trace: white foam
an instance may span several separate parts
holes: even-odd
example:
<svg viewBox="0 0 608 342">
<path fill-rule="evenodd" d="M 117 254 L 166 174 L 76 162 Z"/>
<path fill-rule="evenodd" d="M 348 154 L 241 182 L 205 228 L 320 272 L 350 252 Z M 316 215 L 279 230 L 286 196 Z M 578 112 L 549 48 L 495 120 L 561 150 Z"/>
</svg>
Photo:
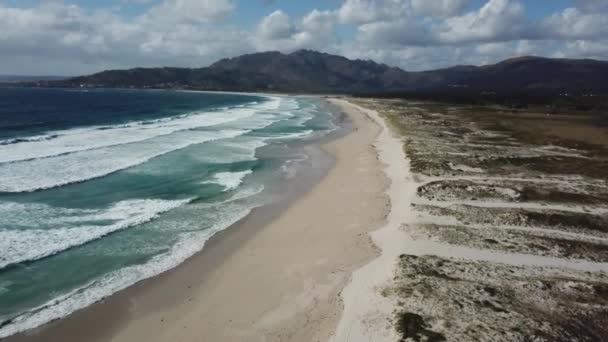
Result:
<svg viewBox="0 0 608 342">
<path fill-rule="evenodd" d="M 221 112 L 160 119 L 148 124 L 141 122 L 120 126 L 114 126 L 107 130 L 88 128 L 79 132 L 95 132 L 91 135 L 74 133 L 79 130 L 70 130 L 70 141 L 57 138 L 43 143 L 39 142 L 34 149 L 24 148 L 30 143 L 9 144 L 11 153 L 0 154 L 0 192 L 25 192 L 51 188 L 100 177 L 147 162 L 151 159 L 193 145 L 221 139 L 233 138 L 253 130 L 263 128 L 273 123 L 293 117 L 293 113 L 285 113 L 282 109 L 288 101 L 282 98 L 273 97 L 268 101 L 246 108 L 235 108 Z M 244 147 L 249 158 L 253 160 L 257 148 L 266 145 L 265 141 L 257 136 L 258 141 L 251 146 Z M 206 125 L 217 129 L 193 130 L 192 127 L 202 127 Z M 147 139 L 130 142 L 142 136 L 146 132 Z M 114 132 L 107 136 L 100 136 L 98 132 Z M 160 130 L 168 134 L 159 134 Z M 45 158 L 29 159 L 42 156 Z M 5 164 L 1 161 L 12 161 Z M 136 126 L 136 130 L 129 131 Z"/>
<path fill-rule="evenodd" d="M 55 187 L 100 177 L 144 163 L 154 158 L 192 145 L 239 136 L 248 132 L 244 130 L 227 130 L 225 131 L 184 131 L 146 141 L 124 145 L 108 147 L 94 150 L 77 152 L 59 156 L 4 164 L 0 164 L 0 192 L 26 192 Z"/>
<path fill-rule="evenodd" d="M 12 282 L 8 280 L 4 280 L 6 281 L 0 281 L 0 295 L 1 295 L 9 291 L 8 288 L 11 284 L 12 286 Z"/>
<path fill-rule="evenodd" d="M 219 127 L 234 128 L 246 128 L 252 130 L 264 128 L 274 123 L 292 118 L 294 115 L 291 111 L 283 109 L 281 105 L 277 108 L 273 109 L 261 109 L 257 111 L 255 115 L 249 116 L 241 119 L 237 121 L 226 123 Z"/>
<path fill-rule="evenodd" d="M 281 167 L 281 169 L 285 175 L 286 180 L 287 179 L 291 179 L 295 177 L 300 164 L 304 161 L 308 160 L 309 156 L 306 154 L 300 154 L 298 158 L 287 160 Z"/>
<path fill-rule="evenodd" d="M 193 145 L 221 139 L 233 138 L 253 130 L 260 129 L 280 121 L 294 118 L 298 121 L 307 121 L 311 116 L 307 113 L 295 115 L 291 110 L 300 108 L 298 102 L 292 99 L 272 98 L 268 101 L 248 108 L 234 108 L 230 111 L 161 119 L 149 124 L 141 122 L 129 124 L 104 130 L 90 128 L 75 130 L 65 133 L 68 138 L 60 136 L 52 140 L 31 142 L 0 146 L 0 153 L 5 148 L 10 148 L 11 153 L 0 154 L 0 192 L 28 192 L 56 187 L 100 177 L 144 163 L 156 157 Z M 250 145 L 237 147 L 250 161 L 254 159 L 256 149 L 267 144 L 269 140 L 286 140 L 303 138 L 313 135 L 313 129 L 292 133 L 275 133 L 261 132 Z M 201 127 L 206 125 L 213 126 L 218 130 L 191 130 L 194 126 Z M 139 141 L 144 135 L 148 138 Z"/>
<path fill-rule="evenodd" d="M 180 130 L 167 134 L 125 144 L 105 146 L 48 158 L 0 164 L 0 192 L 8 188 L 17 191 L 28 191 L 88 179 L 95 174 L 106 175 L 108 170 L 125 168 L 137 161 L 145 162 L 162 151 L 170 152 L 202 141 L 209 142 L 209 155 L 196 155 L 192 153 L 193 158 L 221 163 L 255 160 L 256 150 L 276 139 L 297 139 L 313 134 L 312 130 L 286 134 L 261 132 L 254 134 L 243 134 L 251 130 L 263 128 L 279 121 L 293 119 L 286 126 L 291 127 L 309 120 L 308 113 L 302 113 L 300 101 L 286 98 L 274 98 L 256 107 L 256 112 L 238 119 L 215 124 L 213 128 L 203 131 Z M 154 257 L 145 264 L 132 266 L 111 272 L 90 283 L 70 292 L 58 296 L 46 303 L 23 314 L 0 328 L 0 338 L 41 325 L 87 306 L 135 283 L 163 272 L 176 266 L 203 248 L 205 243 L 212 235 L 245 217 L 251 211 L 254 202 L 259 205 L 258 196 L 252 201 L 247 200 L 265 190 L 262 184 L 240 185 L 251 171 L 217 173 L 212 181 L 225 187 L 225 191 L 238 189 L 230 194 L 230 198 L 217 203 L 195 203 L 182 208 L 186 210 L 215 206 L 222 209 L 216 211 L 220 220 L 210 230 L 177 233 L 179 242 L 171 247 L 170 251 Z M 24 208 L 5 210 L 13 216 L 1 218 L 3 222 L 13 222 L 15 227 L 31 227 L 37 231 L 46 233 L 47 253 L 69 247 L 68 241 L 76 245 L 80 238 L 78 228 L 86 227 L 87 236 L 92 237 L 97 231 L 89 228 L 103 228 L 83 221 L 112 220 L 107 224 L 112 225 L 145 217 L 145 213 L 134 210 L 132 215 L 120 214 L 110 208 L 103 211 L 38 207 L 33 217 L 19 214 L 28 210 L 29 204 L 23 205 L 11 204 Z M 37 240 L 33 239 L 34 233 L 30 236 L 23 236 L 11 242 L 0 236 L 0 254 L 10 245 L 22 251 L 20 258 L 33 258 L 44 257 L 43 251 L 36 252 L 24 251 L 40 244 L 40 232 Z M 149 123 L 137 128 L 144 129 L 158 125 L 170 125 L 184 117 L 167 121 Z M 5 167 L 15 164 L 22 167 L 9 170 Z M 120 132 L 121 127 L 111 127 L 109 131 Z M 207 217 L 212 223 L 216 217 Z M 163 223 L 161 229 L 170 229 Z M 216 155 L 215 147 L 222 152 Z M 4 213 L 0 204 L 0 216 Z M 43 227 L 49 229 L 37 229 L 33 227 Z M 129 208 L 138 207 L 133 203 Z M 226 132 L 234 132 L 227 137 Z M 12 260 L 20 260 L 13 255 Z M 236 202 L 247 207 L 237 206 Z M 9 181 L 5 176 L 13 177 Z M 300 119 L 294 117 L 302 115 Z"/>
<path fill-rule="evenodd" d="M 217 156 L 220 158 L 226 158 L 225 160 L 228 162 L 247 161 L 251 161 L 256 160 L 255 154 L 258 149 L 267 145 L 267 143 L 264 138 L 248 137 L 243 141 L 236 141 L 233 139 L 222 142 L 222 146 L 230 150 L 229 157 L 223 156 Z"/>
<path fill-rule="evenodd" d="M 214 175 L 214 181 L 207 181 L 204 183 L 213 183 L 218 184 L 224 187 L 224 191 L 229 191 L 235 189 L 242 184 L 244 178 L 248 175 L 252 173 L 252 170 L 245 170 L 247 171 L 235 172 L 224 172 L 218 173 Z"/>
<path fill-rule="evenodd" d="M 303 130 L 305 131 L 290 133 L 277 133 L 269 134 L 267 138 L 267 139 L 278 140 L 288 140 L 302 138 L 310 136 L 315 132 L 312 130 Z"/>
<path fill-rule="evenodd" d="M 0 216 L 3 227 L 9 227 L 13 229 L 36 229 L 34 228 L 44 229 L 51 228 L 58 225 L 70 225 L 69 221 L 78 215 L 82 215 L 95 213 L 95 210 L 60 208 L 42 204 L 28 203 L 4 202 L 0 202 Z"/>
<path fill-rule="evenodd" d="M 79 216 L 77 209 L 67 209 L 72 215 L 62 219 L 54 218 L 55 228 L 45 229 L 0 229 L 0 270 L 8 265 L 26 261 L 31 261 L 50 256 L 70 248 L 84 244 L 100 238 L 114 232 L 128 228 L 151 220 L 163 213 L 181 206 L 189 202 L 191 200 L 128 200 L 119 202 L 107 209 L 95 210 L 82 210 Z M 49 218 L 54 208 L 43 205 L 20 205 L 26 208 L 31 208 L 38 212 L 45 212 Z M 105 225 L 95 225 L 90 223 L 95 221 L 109 221 L 113 223 Z M 70 227 L 63 227 L 80 221 L 81 225 Z M 59 209 L 60 212 L 65 213 L 66 209 Z M 21 214 L 29 211 L 25 209 Z M 13 206 L 10 204 L 2 206 Z"/>
<path fill-rule="evenodd" d="M 29 142 L 33 142 L 46 141 L 54 139 L 58 137 L 58 135 L 48 134 L 44 134 L 42 135 L 32 136 L 13 138 L 8 139 L 0 140 L 0 145 L 11 145 L 21 143 Z"/>
<path fill-rule="evenodd" d="M 174 245 L 169 252 L 155 256 L 146 264 L 127 267 L 110 273 L 100 279 L 54 299 L 15 318 L 10 323 L 0 328 L 0 339 L 47 323 L 53 320 L 64 317 L 71 313 L 94 303 L 137 282 L 154 276 L 175 267 L 202 249 L 208 239 L 218 232 L 230 226 L 249 214 L 252 208 L 240 208 L 223 216 L 223 220 L 217 223 L 210 229 L 202 231 L 184 233 L 180 234 L 179 242 Z"/>
<path fill-rule="evenodd" d="M 315 115 L 308 112 L 302 112 L 302 114 L 298 115 L 297 118 L 294 119 L 294 125 L 297 126 L 303 127 L 308 122 L 314 118 L 316 116 Z"/>
<path fill-rule="evenodd" d="M 227 200 L 220 203 L 227 203 L 241 200 L 253 197 L 263 192 L 265 188 L 263 184 L 257 184 L 250 187 L 246 187 L 235 194 Z"/>
<path fill-rule="evenodd" d="M 198 112 L 167 118 L 134 122 L 111 126 L 98 126 L 49 132 L 45 135 L 36 137 L 24 137 L 22 142 L 15 143 L 19 138 L 10 139 L 12 143 L 0 144 L 0 163 L 4 163 L 49 157 L 70 153 L 138 142 L 161 136 L 195 128 L 214 126 L 240 120 L 252 116 L 258 111 L 275 109 L 279 107 L 281 99 L 271 97 L 269 101 L 247 107 L 203 112 Z"/>
</svg>

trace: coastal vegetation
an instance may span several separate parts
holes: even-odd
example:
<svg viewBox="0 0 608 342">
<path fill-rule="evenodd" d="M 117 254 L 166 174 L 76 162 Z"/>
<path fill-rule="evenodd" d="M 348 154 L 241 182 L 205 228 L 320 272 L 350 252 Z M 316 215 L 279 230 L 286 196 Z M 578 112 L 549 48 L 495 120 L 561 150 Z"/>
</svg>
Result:
<svg viewBox="0 0 608 342">
<path fill-rule="evenodd" d="M 604 341 L 608 306 L 603 289 L 608 285 L 604 266 L 607 261 L 608 187 L 605 116 L 593 111 L 560 110 L 550 115 L 538 105 L 514 109 L 491 101 L 477 103 L 427 101 L 398 98 L 358 98 L 355 102 L 382 114 L 403 139 L 406 153 L 418 187 L 413 204 L 417 216 L 403 227 L 404 232 L 419 250 L 416 255 L 401 254 L 395 278 L 381 291 L 396 303 L 393 322 L 403 341 L 483 340 Z"/>
</svg>

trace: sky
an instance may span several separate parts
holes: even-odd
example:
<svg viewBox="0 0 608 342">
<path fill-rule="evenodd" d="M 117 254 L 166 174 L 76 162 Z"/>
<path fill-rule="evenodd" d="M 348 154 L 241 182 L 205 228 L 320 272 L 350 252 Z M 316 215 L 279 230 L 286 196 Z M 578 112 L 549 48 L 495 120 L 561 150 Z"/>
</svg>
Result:
<svg viewBox="0 0 608 342">
<path fill-rule="evenodd" d="M 494 63 L 507 58 L 525 55 L 556 57 L 608 59 L 608 0 L 0 0 L 0 74 L 39 75 L 79 75 L 110 69 L 165 66 L 204 67 L 222 58 L 263 51 L 276 50 L 287 53 L 302 49 L 311 49 L 358 59 L 370 59 L 412 71 L 425 70 L 464 64 L 480 65 Z"/>
</svg>

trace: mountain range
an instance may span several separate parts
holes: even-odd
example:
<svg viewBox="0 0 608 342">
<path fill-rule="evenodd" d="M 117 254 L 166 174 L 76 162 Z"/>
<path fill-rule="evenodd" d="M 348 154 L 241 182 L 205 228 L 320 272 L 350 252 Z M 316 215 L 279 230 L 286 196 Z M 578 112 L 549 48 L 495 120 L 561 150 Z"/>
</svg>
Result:
<svg viewBox="0 0 608 342">
<path fill-rule="evenodd" d="M 51 81 L 64 80 L 70 77 L 64 76 L 46 76 L 48 75 L 43 76 L 23 75 L 0 75 L 0 83 L 13 83 L 26 82 L 47 81 Z"/>
<path fill-rule="evenodd" d="M 428 71 L 412 72 L 367 60 L 351 60 L 340 56 L 308 50 L 301 50 L 293 53 L 264 52 L 223 59 L 205 68 L 138 68 L 126 70 L 111 70 L 61 81 L 50 81 L 45 85 L 77 87 L 183 88 L 208 90 L 282 92 L 299 93 L 370 93 L 420 91 L 459 88 L 485 92 L 528 91 L 582 92 L 608 94 L 608 62 L 588 59 L 557 59 L 538 57 L 521 57 L 509 59 L 496 64 L 481 66 L 458 66 Z"/>
</svg>

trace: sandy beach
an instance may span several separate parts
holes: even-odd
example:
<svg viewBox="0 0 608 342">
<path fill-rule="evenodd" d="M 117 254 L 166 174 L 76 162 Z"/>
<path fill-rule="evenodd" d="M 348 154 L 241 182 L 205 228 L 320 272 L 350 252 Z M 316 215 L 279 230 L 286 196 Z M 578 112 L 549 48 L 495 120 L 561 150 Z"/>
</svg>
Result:
<svg viewBox="0 0 608 342">
<path fill-rule="evenodd" d="M 351 114 L 363 113 L 381 127 L 381 131 L 374 143 L 381 164 L 384 168 L 384 172 L 390 183 L 387 192 L 391 208 L 398 208 L 398 210 L 390 210 L 384 224 L 381 228 L 370 233 L 374 243 L 381 251 L 379 256 L 353 273 L 351 280 L 343 291 L 344 310 L 332 341 L 336 342 L 349 341 L 396 341 L 400 340 L 396 330 L 388 323 L 393 321 L 395 310 L 395 301 L 383 295 L 382 289 L 391 283 L 394 277 L 399 255 L 405 251 L 407 236 L 401 229 L 403 225 L 413 222 L 415 216 L 411 204 L 416 194 L 417 185 L 410 171 L 410 166 L 405 154 L 401 137 L 395 134 L 378 112 L 343 100 L 334 101 Z"/>
<path fill-rule="evenodd" d="M 397 341 L 405 338 L 439 340 L 519 340 L 511 336 L 527 336 L 539 333 L 569 338 L 582 332 L 568 328 L 570 320 L 589 327 L 584 336 L 604 336 L 606 305 L 601 303 L 590 313 L 586 304 L 580 306 L 562 293 L 572 291 L 586 301 L 606 300 L 605 203 L 588 202 L 605 195 L 606 181 L 525 169 L 529 176 L 504 174 L 490 168 L 483 170 L 462 150 L 436 155 L 416 151 L 459 147 L 468 152 L 474 144 L 443 144 L 443 140 L 460 139 L 460 135 L 450 133 L 468 122 L 455 117 L 449 127 L 423 126 L 428 123 L 439 126 L 442 121 L 424 119 L 424 115 L 441 116 L 408 104 L 369 100 L 332 98 L 328 100 L 340 118 L 351 118 L 346 130 L 329 140 L 309 145 L 309 165 L 286 186 L 284 200 L 254 210 L 248 217 L 210 239 L 203 250 L 174 269 L 135 285 L 64 319 L 6 340 L 10 341 L 331 341 Z M 513 146 L 500 141 L 498 145 L 486 143 L 480 153 L 507 150 L 524 157 L 531 152 L 565 157 L 582 151 L 545 145 Z M 543 316 L 546 301 L 556 301 L 569 310 L 550 316 Z M 494 138 L 498 133 L 473 126 L 472 139 Z M 580 184 L 591 191 L 573 198 L 571 184 Z M 535 188 L 554 191 L 551 199 L 533 194 Z M 448 158 L 446 163 L 422 162 L 421 158 Z M 553 225 L 553 214 L 573 226 Z M 593 158 L 579 158 L 574 161 L 593 166 Z M 519 200 L 519 193 L 528 189 L 528 200 Z M 391 111 L 395 105 L 409 106 L 401 112 Z M 475 317 L 477 326 L 472 329 L 468 318 Z M 526 330 L 517 330 L 525 316 Z M 519 281 L 530 285 L 510 287 Z M 583 169 L 593 176 L 594 168 Z"/>
<path fill-rule="evenodd" d="M 388 184 L 374 144 L 382 129 L 369 114 L 346 105 L 344 101 L 335 102 L 352 120 L 353 132 L 322 146 L 335 160 L 334 165 L 316 185 L 267 222 L 262 219 L 247 219 L 211 240 L 203 251 L 179 267 L 151 280 L 142 282 L 70 317 L 32 332 L 13 337 L 8 341 L 92 341 L 327 341 L 334 335 L 343 311 L 341 292 L 350 280 L 352 272 L 373 260 L 380 254 L 368 234 L 384 225 L 389 209 L 389 200 L 385 193 Z"/>
</svg>

